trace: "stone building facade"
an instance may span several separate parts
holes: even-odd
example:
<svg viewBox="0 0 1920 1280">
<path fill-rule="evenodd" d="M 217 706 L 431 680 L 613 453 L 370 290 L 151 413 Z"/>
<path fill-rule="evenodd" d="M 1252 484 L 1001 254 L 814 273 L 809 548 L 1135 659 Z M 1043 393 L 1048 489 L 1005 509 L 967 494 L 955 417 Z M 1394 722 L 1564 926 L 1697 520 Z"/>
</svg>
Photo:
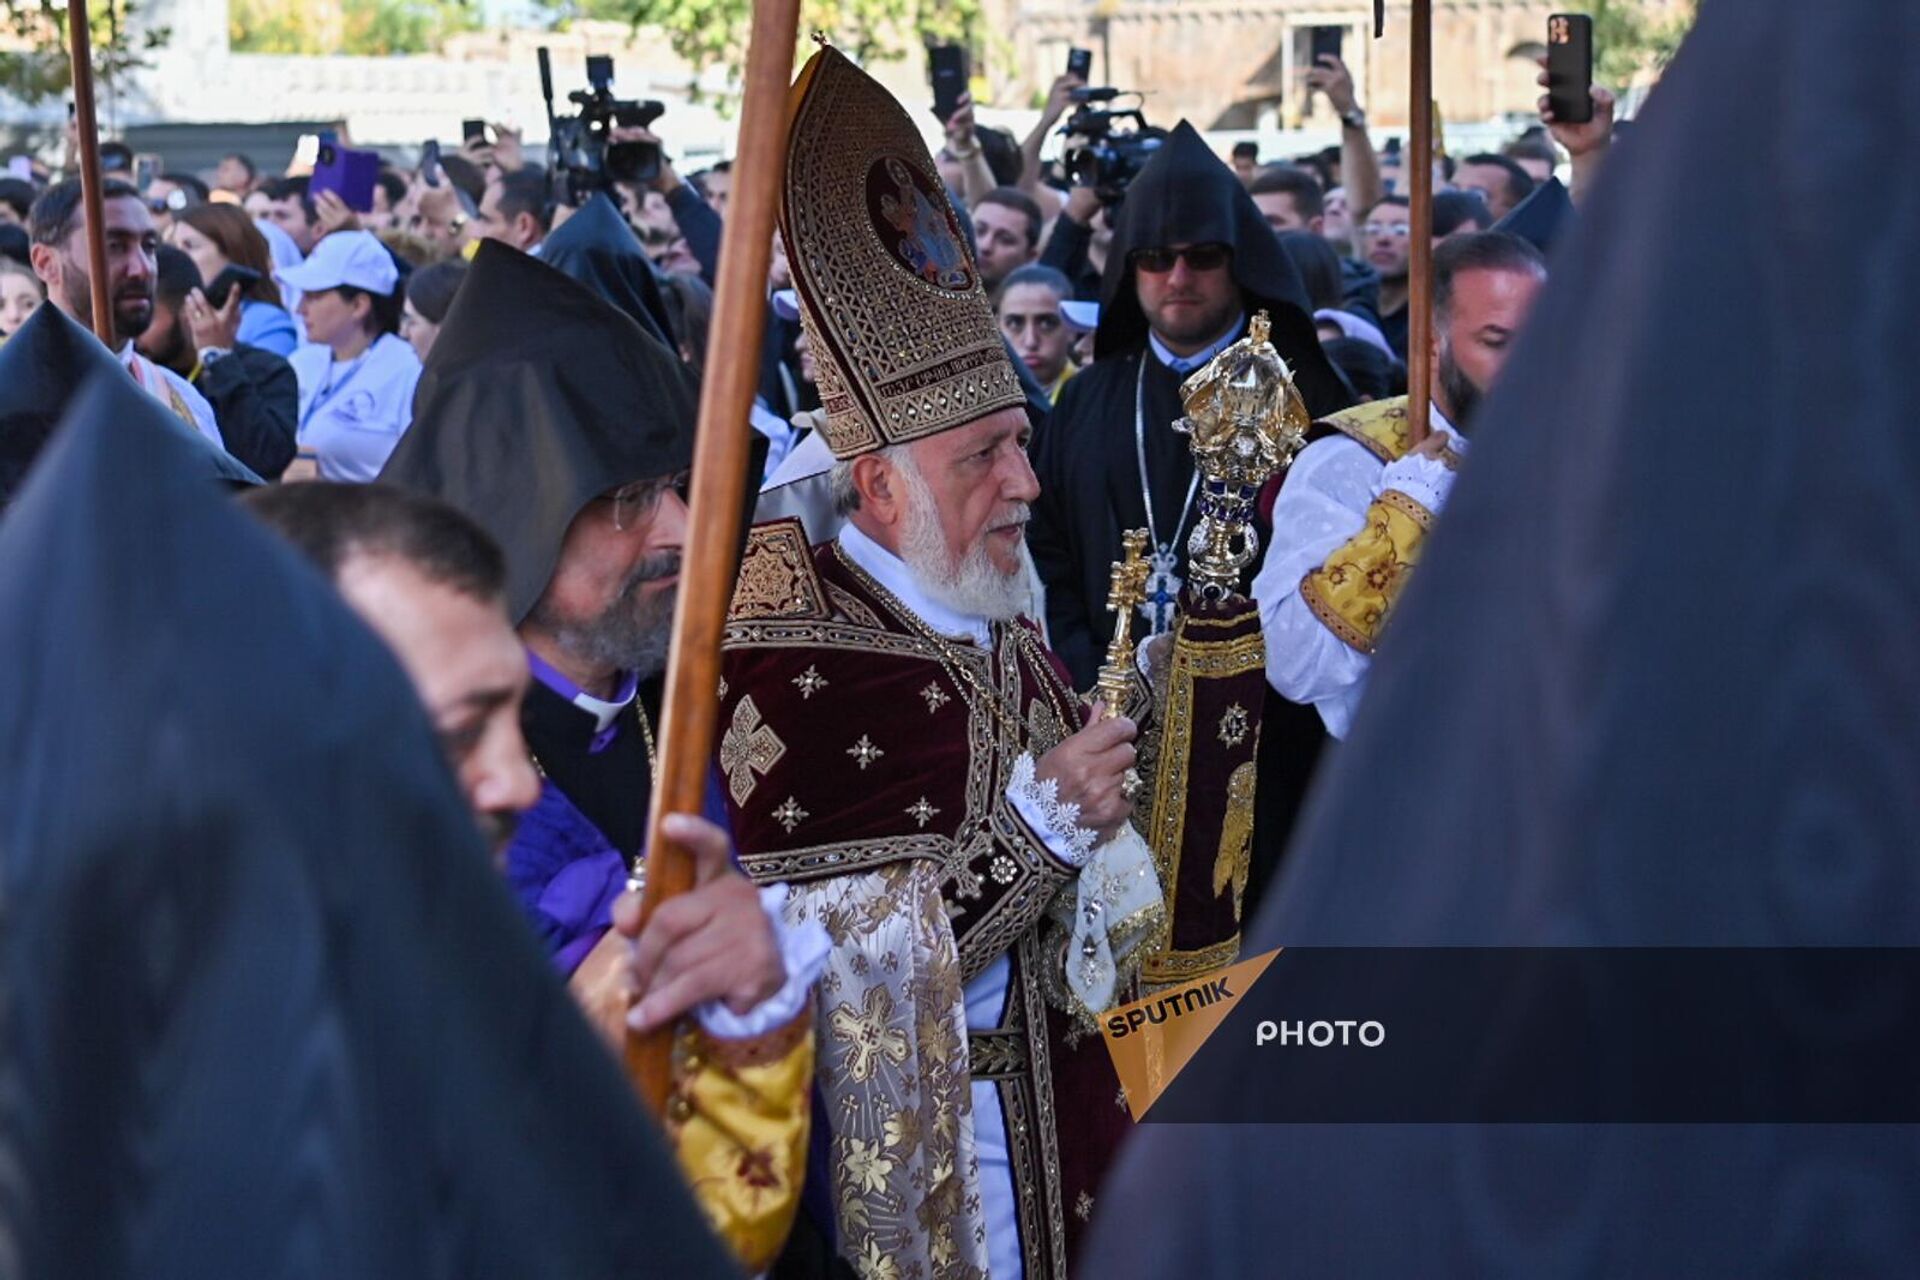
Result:
<svg viewBox="0 0 1920 1280">
<path fill-rule="evenodd" d="M 1187 118 L 1203 130 L 1244 131 L 1333 125 L 1321 99 L 1304 115 L 1306 94 L 1298 70 L 1307 65 L 1314 27 L 1340 27 L 1344 53 L 1374 125 L 1401 126 L 1408 119 L 1409 7 L 1405 0 L 1388 3 L 1385 37 L 1372 38 L 1372 0 L 988 0 L 988 31 L 1011 33 L 1004 38 L 989 36 L 982 54 L 998 100 L 1025 103 L 1063 70 L 1069 47 L 1092 49 L 1096 81 L 1122 88 L 1149 88 L 1145 110 L 1156 124 Z M 1434 91 L 1446 120 L 1484 121 L 1512 113 L 1532 114 L 1538 93 L 1532 58 L 1543 51 L 1547 16 L 1570 6 L 1527 0 L 1434 0 Z"/>
</svg>

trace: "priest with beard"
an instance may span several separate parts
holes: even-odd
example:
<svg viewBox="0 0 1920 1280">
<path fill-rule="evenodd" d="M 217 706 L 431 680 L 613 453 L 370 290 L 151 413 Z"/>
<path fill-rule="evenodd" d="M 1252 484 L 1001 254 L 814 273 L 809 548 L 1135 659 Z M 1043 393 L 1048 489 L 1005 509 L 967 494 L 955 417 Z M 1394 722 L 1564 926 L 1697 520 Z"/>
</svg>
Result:
<svg viewBox="0 0 1920 1280">
<path fill-rule="evenodd" d="M 1509 233 L 1487 232 L 1449 239 L 1434 255 L 1433 346 L 1436 377 L 1429 417 L 1430 433 L 1418 447 L 1410 444 L 1406 396 L 1357 406 L 1315 424 L 1322 435 L 1298 454 L 1273 506 L 1271 541 L 1252 591 L 1261 606 L 1270 686 L 1289 701 L 1316 708 L 1331 737 L 1345 739 L 1364 688 L 1376 642 L 1419 558 L 1425 538 L 1449 497 L 1482 395 L 1498 376 L 1513 341 L 1546 279 L 1545 259 L 1530 243 Z"/>
<path fill-rule="evenodd" d="M 732 865 L 726 809 L 714 791 L 701 815 L 669 815 L 666 827 L 703 868 L 696 888 L 665 903 L 635 939 L 658 715 L 687 510 L 682 494 L 696 423 L 693 382 L 676 355 L 592 289 L 518 250 L 483 242 L 419 381 L 413 425 L 382 471 L 382 481 L 442 499 L 474 519 L 507 555 L 506 604 L 532 670 L 520 721 L 542 787 L 505 850 L 506 873 L 526 915 L 592 1021 L 616 1044 L 627 1031 L 674 1022 L 683 1045 L 667 1119 L 677 1140 L 690 1116 L 728 1105 L 734 1122 L 711 1125 L 703 1199 L 719 1228 L 756 1270 L 777 1253 L 795 1209 L 807 1128 L 812 1051 L 810 994 L 827 946 L 818 929 L 782 921 L 783 885 L 756 890 Z M 695 995 L 692 1017 L 673 1017 Z"/>
<path fill-rule="evenodd" d="M 1354 403 L 1354 394 L 1321 352 L 1304 284 L 1245 187 L 1187 122 L 1180 123 L 1126 191 L 1106 264 L 1095 361 L 1066 385 L 1036 445 L 1035 462 L 1042 493 L 1035 506 L 1031 549 L 1046 592 L 1049 639 L 1082 690 L 1091 686 L 1114 622 L 1107 608 L 1110 566 L 1122 556 L 1123 531 L 1148 530 L 1153 571 L 1134 634 L 1159 635 L 1172 627 L 1179 590 L 1188 576 L 1187 542 L 1196 519 L 1197 478 L 1188 437 L 1172 429 L 1184 412 L 1179 389 L 1185 379 L 1246 333 L 1250 316 L 1264 309 L 1271 320 L 1271 343 L 1286 363 L 1310 413 L 1324 417 Z M 1326 736 L 1316 716 L 1274 696 L 1264 702 L 1258 748 L 1255 827 L 1247 896 L 1249 914 L 1272 873 Z"/>
<path fill-rule="evenodd" d="M 1119 1001 L 1163 905 L 1151 853 L 1129 824 L 1134 724 L 1084 707 L 1065 669 L 1021 610 L 1028 593 L 1021 549 L 1037 482 L 1028 461 L 1026 397 L 918 128 L 884 89 L 830 46 L 816 55 L 797 82 L 780 221 L 821 392 L 841 529 L 815 547 L 798 519 L 758 525 L 748 542 L 724 639 L 720 765 L 745 868 L 757 881 L 794 881 L 788 917 L 824 922 L 833 939 L 817 1020 L 831 1171 L 829 1236 L 858 1275 L 1061 1277 L 1127 1119 L 1093 1017 Z"/>
</svg>

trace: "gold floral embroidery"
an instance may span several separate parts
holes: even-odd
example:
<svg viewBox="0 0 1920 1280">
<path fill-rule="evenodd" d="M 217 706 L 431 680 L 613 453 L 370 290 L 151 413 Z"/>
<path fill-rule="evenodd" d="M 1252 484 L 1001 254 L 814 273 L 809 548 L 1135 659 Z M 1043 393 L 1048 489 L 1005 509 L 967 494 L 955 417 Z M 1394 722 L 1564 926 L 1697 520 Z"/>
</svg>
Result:
<svg viewBox="0 0 1920 1280">
<path fill-rule="evenodd" d="M 1323 566 L 1303 576 L 1300 595 L 1317 618 L 1342 641 L 1360 653 L 1372 654 L 1380 630 L 1417 560 L 1431 518 L 1418 504 L 1392 490 L 1369 506 L 1365 527 L 1348 542 L 1334 551 Z"/>
<path fill-rule="evenodd" d="M 1219 740 L 1229 748 L 1237 747 L 1244 741 L 1250 730 L 1250 718 L 1246 710 L 1241 704 L 1231 704 L 1222 716 L 1218 729 Z"/>
</svg>

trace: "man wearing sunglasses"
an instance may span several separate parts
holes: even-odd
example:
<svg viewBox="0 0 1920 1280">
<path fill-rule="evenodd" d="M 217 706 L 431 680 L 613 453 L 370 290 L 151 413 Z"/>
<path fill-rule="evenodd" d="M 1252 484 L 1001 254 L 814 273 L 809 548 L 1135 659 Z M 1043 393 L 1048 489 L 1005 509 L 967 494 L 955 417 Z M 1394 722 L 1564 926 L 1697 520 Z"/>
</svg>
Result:
<svg viewBox="0 0 1920 1280">
<path fill-rule="evenodd" d="M 1120 208 L 1105 272 L 1095 362 L 1062 388 L 1054 414 L 1037 437 L 1035 464 L 1041 483 L 1030 540 L 1047 592 L 1051 641 L 1082 689 L 1091 685 L 1113 622 L 1106 609 L 1110 564 L 1121 555 L 1120 531 L 1148 527 L 1156 568 L 1141 622 L 1154 634 L 1171 626 L 1173 600 L 1186 574 L 1186 539 L 1195 517 L 1193 464 L 1187 438 L 1171 428 L 1183 412 L 1180 383 L 1243 333 L 1256 309 L 1270 313 L 1273 342 L 1290 367 L 1310 410 L 1319 416 L 1352 403 L 1352 392 L 1321 355 L 1300 277 L 1237 177 L 1184 121 L 1129 187 Z"/>
</svg>

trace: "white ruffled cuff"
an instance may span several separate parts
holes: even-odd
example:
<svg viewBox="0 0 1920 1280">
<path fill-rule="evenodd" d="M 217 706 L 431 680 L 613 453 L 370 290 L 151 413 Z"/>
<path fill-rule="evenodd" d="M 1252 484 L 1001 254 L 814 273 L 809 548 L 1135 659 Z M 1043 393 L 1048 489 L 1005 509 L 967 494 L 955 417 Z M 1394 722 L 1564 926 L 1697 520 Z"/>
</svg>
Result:
<svg viewBox="0 0 1920 1280">
<path fill-rule="evenodd" d="M 1040 837 L 1050 853 L 1060 862 L 1076 868 L 1083 866 L 1093 851 L 1098 833 L 1078 824 L 1079 805 L 1058 800 L 1056 779 L 1038 780 L 1033 756 L 1027 752 L 1016 761 L 1006 792 L 1007 799 L 1026 826 Z"/>
<path fill-rule="evenodd" d="M 1455 470 L 1439 459 L 1411 453 L 1383 468 L 1375 494 L 1390 489 L 1398 491 L 1435 515 L 1439 514 L 1446 501 L 1457 474 Z"/>
<path fill-rule="evenodd" d="M 692 1010 L 702 1029 L 716 1039 L 737 1040 L 757 1038 L 785 1026 L 803 1011 L 830 951 L 828 932 L 816 921 L 809 920 L 796 925 L 788 923 L 782 914 L 789 887 L 783 883 L 760 887 L 760 903 L 776 935 L 788 979 L 779 990 L 743 1015 L 735 1014 L 720 1000 L 706 1000 Z"/>
</svg>

